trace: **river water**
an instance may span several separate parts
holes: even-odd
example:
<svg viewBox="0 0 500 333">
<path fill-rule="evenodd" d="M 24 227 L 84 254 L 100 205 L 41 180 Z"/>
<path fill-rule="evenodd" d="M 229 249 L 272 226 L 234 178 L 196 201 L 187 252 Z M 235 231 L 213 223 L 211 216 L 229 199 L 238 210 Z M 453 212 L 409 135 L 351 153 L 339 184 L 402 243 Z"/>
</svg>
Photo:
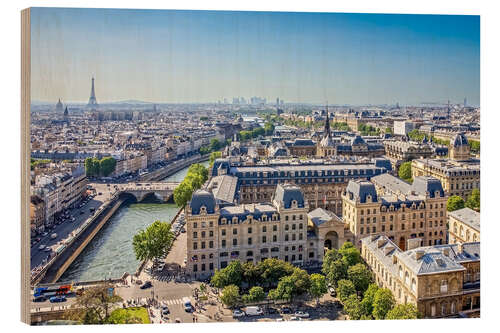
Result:
<svg viewBox="0 0 500 333">
<path fill-rule="evenodd" d="M 143 202 L 139 203 L 128 203 L 123 205 L 106 224 L 71 265 L 59 280 L 62 281 L 86 281 L 121 277 L 124 272 L 134 273 L 141 262 L 135 258 L 132 243 L 132 238 L 139 230 L 144 229 L 156 220 L 170 222 L 179 210 L 175 204 L 169 204 L 150 202 Z M 186 175 L 188 167 L 165 179 L 166 182 L 173 182 L 182 181 Z M 201 163 L 207 167 L 209 161 Z"/>
</svg>

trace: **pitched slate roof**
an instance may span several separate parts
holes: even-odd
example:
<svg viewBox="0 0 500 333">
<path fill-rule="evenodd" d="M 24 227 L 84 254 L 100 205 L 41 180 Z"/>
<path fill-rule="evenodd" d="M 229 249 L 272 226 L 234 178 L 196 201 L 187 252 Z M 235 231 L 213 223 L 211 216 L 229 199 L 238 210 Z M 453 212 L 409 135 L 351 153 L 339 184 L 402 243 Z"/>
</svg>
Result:
<svg viewBox="0 0 500 333">
<path fill-rule="evenodd" d="M 452 212 L 448 212 L 448 215 L 451 216 L 456 219 L 473 228 L 478 231 L 480 231 L 480 213 L 477 212 L 471 209 L 466 207 L 467 208 L 460 209 Z"/>
</svg>

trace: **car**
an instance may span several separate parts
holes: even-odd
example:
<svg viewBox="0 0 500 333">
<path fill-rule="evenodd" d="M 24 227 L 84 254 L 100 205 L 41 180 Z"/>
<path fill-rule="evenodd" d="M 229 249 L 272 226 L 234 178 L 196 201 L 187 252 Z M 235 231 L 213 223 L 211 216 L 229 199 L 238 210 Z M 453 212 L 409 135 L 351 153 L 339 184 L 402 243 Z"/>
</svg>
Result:
<svg viewBox="0 0 500 333">
<path fill-rule="evenodd" d="M 181 230 L 181 233 L 186 233 L 186 231 L 183 227 Z"/>
<path fill-rule="evenodd" d="M 46 297 L 42 295 L 43 296 L 38 296 L 34 297 L 33 302 L 44 302 L 48 299 Z"/>
<path fill-rule="evenodd" d="M 50 297 L 49 301 L 52 303 L 64 302 L 66 301 L 66 297 L 64 296 L 54 296 Z"/>
<path fill-rule="evenodd" d="M 38 248 L 39 250 L 43 250 L 45 247 L 44 243 L 43 245 L 42 243 Z"/>
<path fill-rule="evenodd" d="M 180 318 L 176 318 L 175 321 L 175 323 L 181 323 L 181 319 Z"/>
<path fill-rule="evenodd" d="M 309 318 L 309 313 L 302 311 L 296 311 L 294 314 L 294 316 L 301 318 Z"/>
<path fill-rule="evenodd" d="M 162 316 L 165 316 L 169 314 L 170 312 L 168 307 L 167 306 L 163 306 L 162 309 Z"/>
<path fill-rule="evenodd" d="M 263 312 L 261 308 L 257 306 L 249 306 L 247 307 L 245 312 L 247 316 L 259 316 L 263 314 Z"/>
<path fill-rule="evenodd" d="M 303 320 L 299 317 L 294 316 L 290 317 L 290 321 L 299 321 Z"/>
<path fill-rule="evenodd" d="M 151 281 L 147 281 L 142 285 L 141 284 L 140 289 L 147 289 L 152 287 L 152 285 Z"/>
<path fill-rule="evenodd" d="M 52 252 L 52 248 L 50 247 L 45 247 L 44 251 L 47 252 Z"/>
<path fill-rule="evenodd" d="M 44 237 L 48 235 L 48 233 L 47 232 L 43 232 L 42 235 Z"/>
<path fill-rule="evenodd" d="M 280 312 L 283 314 L 288 314 L 292 313 L 292 309 L 288 307 L 285 307 L 281 308 Z"/>
<path fill-rule="evenodd" d="M 277 317 L 276 322 L 281 322 L 286 321 L 282 318 L 278 318 Z"/>
<path fill-rule="evenodd" d="M 332 287 L 331 287 L 328 289 L 330 296 L 335 297 L 336 297 L 337 294 L 335 289 Z"/>
<path fill-rule="evenodd" d="M 245 317 L 243 316 L 245 316 L 245 312 L 240 310 L 234 310 L 232 315 L 234 319 L 235 318 Z"/>
</svg>

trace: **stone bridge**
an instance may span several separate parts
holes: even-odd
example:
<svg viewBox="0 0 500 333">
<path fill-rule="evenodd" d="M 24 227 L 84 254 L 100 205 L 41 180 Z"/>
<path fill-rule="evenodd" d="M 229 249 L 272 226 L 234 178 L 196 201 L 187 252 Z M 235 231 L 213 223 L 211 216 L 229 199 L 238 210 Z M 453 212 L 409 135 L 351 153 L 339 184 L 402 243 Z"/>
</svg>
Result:
<svg viewBox="0 0 500 333">
<path fill-rule="evenodd" d="M 169 200 L 172 195 L 174 190 L 180 183 L 176 182 L 149 182 L 145 183 L 139 183 L 117 184 L 117 194 L 121 194 L 126 193 L 133 195 L 138 202 L 142 201 L 147 196 L 152 194 L 160 200 L 165 202 Z"/>
</svg>

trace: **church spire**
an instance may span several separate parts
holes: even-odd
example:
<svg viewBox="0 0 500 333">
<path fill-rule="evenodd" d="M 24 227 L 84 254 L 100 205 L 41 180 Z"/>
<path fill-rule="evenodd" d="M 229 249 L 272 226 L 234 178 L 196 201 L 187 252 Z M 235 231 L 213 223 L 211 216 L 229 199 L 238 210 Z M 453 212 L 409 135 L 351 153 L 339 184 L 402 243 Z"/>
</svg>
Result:
<svg viewBox="0 0 500 333">
<path fill-rule="evenodd" d="M 328 101 L 326 104 L 326 118 L 325 123 L 324 136 L 326 137 L 330 137 L 331 135 L 330 124 L 328 108 Z"/>
</svg>

